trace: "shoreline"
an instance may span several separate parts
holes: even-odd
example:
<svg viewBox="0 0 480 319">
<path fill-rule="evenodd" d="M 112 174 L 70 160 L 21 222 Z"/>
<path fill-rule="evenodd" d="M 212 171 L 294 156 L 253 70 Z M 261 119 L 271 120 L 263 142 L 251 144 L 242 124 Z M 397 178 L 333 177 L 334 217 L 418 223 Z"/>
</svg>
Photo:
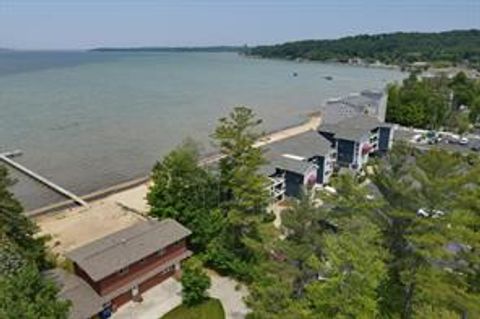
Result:
<svg viewBox="0 0 480 319">
<path fill-rule="evenodd" d="M 343 62 L 338 61 L 326 60 L 314 60 L 305 58 L 301 58 L 291 59 L 279 57 L 266 57 L 259 55 L 253 55 L 239 54 L 247 58 L 263 60 L 284 61 L 296 63 L 317 63 L 330 65 L 334 65 L 356 67 L 370 69 L 390 70 L 394 70 L 399 71 L 403 73 L 401 66 L 393 64 L 359 64 Z"/>
<path fill-rule="evenodd" d="M 278 129 L 268 132 L 256 143 L 256 147 L 260 147 L 284 139 L 303 133 L 319 125 L 322 119 L 320 111 L 313 111 L 306 114 L 306 120 L 298 124 L 288 125 Z M 84 195 L 78 196 L 88 203 L 93 203 L 115 194 L 130 190 L 141 185 L 147 184 L 150 179 L 150 175 L 136 178 L 110 186 L 105 187 Z M 79 207 L 73 200 L 66 200 L 54 203 L 27 211 L 24 214 L 29 217 L 38 217 L 49 214 L 61 213 L 66 210 L 73 209 Z M 200 165 L 206 165 L 218 161 L 221 157 L 219 153 L 212 152 L 203 155 L 200 160 Z"/>
</svg>

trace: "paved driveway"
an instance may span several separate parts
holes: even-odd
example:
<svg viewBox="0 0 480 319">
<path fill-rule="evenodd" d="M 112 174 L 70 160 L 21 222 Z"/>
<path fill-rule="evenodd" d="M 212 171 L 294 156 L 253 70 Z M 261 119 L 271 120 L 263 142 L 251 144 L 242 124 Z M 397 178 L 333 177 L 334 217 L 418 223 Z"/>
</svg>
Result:
<svg viewBox="0 0 480 319">
<path fill-rule="evenodd" d="M 181 284 L 173 278 L 168 278 L 167 280 L 149 290 L 143 294 L 143 300 L 141 303 L 129 302 L 119 309 L 112 317 L 112 319 L 158 319 L 165 314 L 182 303 L 181 294 Z"/>
<path fill-rule="evenodd" d="M 165 314 L 182 303 L 181 293 L 181 284 L 173 278 L 169 278 L 160 284 L 154 287 L 143 294 L 143 300 L 141 303 L 129 302 L 118 310 L 112 317 L 112 319 L 158 319 Z M 237 282 L 227 277 L 223 277 L 213 272 L 208 271 L 212 281 L 212 285 L 209 291 L 211 297 L 219 299 L 224 307 L 226 314 L 226 319 L 244 319 L 248 311 L 243 299 L 247 292 L 246 288 L 235 289 Z"/>
<path fill-rule="evenodd" d="M 209 291 L 211 297 L 216 298 L 220 300 L 224 308 L 226 315 L 226 319 L 243 319 L 249 311 L 248 310 L 243 299 L 248 293 L 245 287 L 242 286 L 240 289 L 236 290 L 237 282 L 231 278 L 219 276 L 219 275 L 213 272 L 209 272 L 212 282 L 211 287 Z"/>
</svg>

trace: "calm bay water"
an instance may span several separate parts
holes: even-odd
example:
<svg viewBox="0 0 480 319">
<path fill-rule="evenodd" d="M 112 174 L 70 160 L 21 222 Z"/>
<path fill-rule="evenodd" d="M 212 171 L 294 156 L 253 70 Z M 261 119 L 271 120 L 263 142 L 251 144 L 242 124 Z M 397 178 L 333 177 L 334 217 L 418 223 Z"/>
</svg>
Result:
<svg viewBox="0 0 480 319">
<path fill-rule="evenodd" d="M 146 175 L 157 160 L 188 136 L 203 143 L 207 152 L 211 147 L 208 136 L 215 126 L 217 119 L 226 115 L 233 106 L 244 105 L 252 107 L 264 121 L 264 130 L 273 130 L 302 121 L 307 113 L 317 110 L 326 99 L 366 89 L 382 89 L 388 82 L 401 79 L 404 75 L 397 71 L 374 69 L 319 63 L 301 63 L 245 58 L 233 53 L 122 53 L 78 52 L 0 52 L 0 151 L 20 149 L 25 153 L 16 160 L 72 191 L 81 195 L 134 178 Z M 13 190 L 29 210 L 63 199 L 60 196 L 12 171 L 18 181 Z M 324 76 L 333 76 L 333 81 L 324 80 Z M 291 75 L 297 71 L 297 78 Z"/>
</svg>

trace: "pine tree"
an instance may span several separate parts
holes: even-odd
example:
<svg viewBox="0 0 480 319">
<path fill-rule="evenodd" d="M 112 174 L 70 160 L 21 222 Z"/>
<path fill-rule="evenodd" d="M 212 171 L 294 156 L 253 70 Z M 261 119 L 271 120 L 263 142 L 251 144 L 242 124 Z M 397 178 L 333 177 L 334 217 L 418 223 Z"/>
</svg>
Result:
<svg viewBox="0 0 480 319">
<path fill-rule="evenodd" d="M 252 271 L 247 264 L 255 262 L 261 250 L 259 226 L 265 216 L 268 202 L 267 180 L 258 170 L 265 162 L 261 150 L 253 146 L 260 135 L 257 131 L 261 120 L 257 119 L 253 111 L 245 107 L 236 107 L 229 117 L 221 119 L 213 135 L 214 139 L 218 145 L 223 156 L 219 163 L 222 200 L 222 209 L 227 218 L 227 224 L 221 237 L 210 248 L 210 261 L 218 268 L 232 272 L 238 276 L 250 276 Z"/>
<path fill-rule="evenodd" d="M 57 300 L 58 288 L 43 276 L 42 271 L 50 265 L 46 262 L 44 240 L 34 236 L 37 230 L 36 225 L 24 215 L 20 204 L 8 189 L 14 182 L 8 177 L 7 170 L 0 165 L 0 318 L 50 319 L 66 319 L 68 316 L 69 302 Z"/>
</svg>

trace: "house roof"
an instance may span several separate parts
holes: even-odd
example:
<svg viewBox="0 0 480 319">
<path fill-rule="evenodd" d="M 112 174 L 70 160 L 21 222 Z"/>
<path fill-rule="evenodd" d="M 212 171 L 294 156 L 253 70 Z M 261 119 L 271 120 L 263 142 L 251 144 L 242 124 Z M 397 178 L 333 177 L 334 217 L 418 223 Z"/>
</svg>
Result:
<svg viewBox="0 0 480 319">
<path fill-rule="evenodd" d="M 271 164 L 280 169 L 286 170 L 287 171 L 296 173 L 302 175 L 310 169 L 314 164 L 310 162 L 308 162 L 304 160 L 299 160 L 287 158 L 282 156 L 277 156 L 271 163 Z"/>
<path fill-rule="evenodd" d="M 103 310 L 103 305 L 106 301 L 94 291 L 92 287 L 87 284 L 83 279 L 62 269 L 57 268 L 45 272 L 46 276 L 54 282 L 60 291 L 59 292 L 60 298 L 71 301 L 72 305 L 70 308 L 69 319 L 80 319 L 89 318 Z"/>
<path fill-rule="evenodd" d="M 167 219 L 160 221 L 150 220 L 140 222 L 132 226 L 78 248 L 66 254 L 68 258 L 75 262 L 95 281 L 102 279 L 172 244 L 190 235 L 191 231 L 172 219 Z"/>
<path fill-rule="evenodd" d="M 376 90 L 366 89 L 368 90 L 363 90 L 361 93 L 362 96 L 365 96 L 374 100 L 379 100 L 386 96 L 385 92 L 381 90 Z"/>
<path fill-rule="evenodd" d="M 337 123 L 348 117 L 354 117 L 367 112 L 372 115 L 379 113 L 379 108 L 382 98 L 386 95 L 381 91 L 369 90 L 365 90 L 358 94 L 353 94 L 343 97 L 329 100 L 326 104 L 322 106 L 322 123 Z"/>
<path fill-rule="evenodd" d="M 289 158 L 284 156 L 284 154 L 277 153 L 269 150 L 265 153 L 265 157 L 268 163 L 262 166 L 260 170 L 264 175 L 270 176 L 276 173 L 277 169 L 283 170 L 295 173 L 302 175 L 306 173 L 314 164 L 305 160 Z M 295 155 L 293 154 L 286 154 L 289 155 Z"/>
<path fill-rule="evenodd" d="M 355 108 L 340 101 L 330 102 L 323 106 L 322 107 L 322 122 L 332 124 L 337 123 L 345 118 L 350 117 L 356 116 L 360 113 Z"/>
<path fill-rule="evenodd" d="M 378 101 L 363 95 L 350 95 L 340 100 L 344 103 L 351 106 L 356 108 L 358 111 L 362 112 L 364 111 L 366 107 L 377 107 L 378 105 Z"/>
<path fill-rule="evenodd" d="M 378 119 L 367 115 L 357 115 L 359 116 L 347 118 L 335 124 L 329 124 L 323 125 L 318 128 L 320 132 L 334 133 L 336 139 L 341 139 L 357 141 L 362 138 L 365 134 L 378 127 L 390 127 L 390 124 L 380 122 Z"/>
<path fill-rule="evenodd" d="M 54 281 L 59 289 L 59 297 L 65 300 L 70 300 L 72 304 L 69 315 L 69 319 L 83 319 L 92 317 L 103 310 L 104 305 L 116 297 L 130 290 L 133 286 L 138 285 L 159 274 L 168 268 L 178 263 L 192 255 L 192 252 L 187 250 L 182 254 L 147 272 L 131 281 L 127 284 L 111 292 L 104 296 L 100 296 L 92 287 L 81 278 L 74 274 L 68 273 L 62 269 L 56 268 L 45 272 L 47 277 Z"/>
<path fill-rule="evenodd" d="M 329 154 L 333 150 L 331 142 L 317 132 L 315 131 L 308 131 L 299 135 L 268 145 L 267 148 L 275 153 L 280 154 L 291 154 L 304 157 L 309 159 L 315 156 L 325 156 Z"/>
</svg>

